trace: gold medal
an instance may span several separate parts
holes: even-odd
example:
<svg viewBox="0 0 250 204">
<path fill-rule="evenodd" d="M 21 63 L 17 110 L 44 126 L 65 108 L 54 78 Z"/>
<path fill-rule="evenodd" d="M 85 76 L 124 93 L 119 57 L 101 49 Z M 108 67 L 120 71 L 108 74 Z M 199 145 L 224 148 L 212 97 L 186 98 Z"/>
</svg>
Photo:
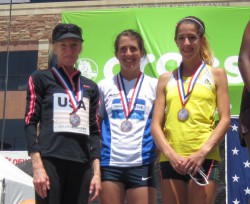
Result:
<svg viewBox="0 0 250 204">
<path fill-rule="evenodd" d="M 178 115 L 178 119 L 181 121 L 186 121 L 189 117 L 189 113 L 187 109 L 183 107 L 183 108 L 179 110 Z"/>
<path fill-rule="evenodd" d="M 81 121 L 80 117 L 75 113 L 71 113 L 73 114 L 70 114 L 70 122 L 73 127 L 76 127 L 80 125 L 80 121 Z"/>
<path fill-rule="evenodd" d="M 126 132 L 130 132 L 131 131 L 133 127 L 132 123 L 128 120 L 126 120 L 122 122 L 120 127 L 121 131 Z"/>
</svg>

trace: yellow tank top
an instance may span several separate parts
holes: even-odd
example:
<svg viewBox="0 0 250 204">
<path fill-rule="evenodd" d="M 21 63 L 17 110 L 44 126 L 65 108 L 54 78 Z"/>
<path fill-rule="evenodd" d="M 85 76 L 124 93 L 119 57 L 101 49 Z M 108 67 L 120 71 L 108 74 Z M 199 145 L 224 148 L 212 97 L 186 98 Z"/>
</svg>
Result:
<svg viewBox="0 0 250 204">
<path fill-rule="evenodd" d="M 177 73 L 178 72 L 174 71 L 167 84 L 166 89 L 166 102 L 167 104 L 165 118 L 164 131 L 166 138 L 173 149 L 179 154 L 185 157 L 187 157 L 196 151 L 207 141 L 211 134 L 215 126 L 216 97 L 216 89 L 210 66 L 206 65 L 206 66 L 201 72 L 198 78 L 192 91 L 188 101 L 184 107 L 189 111 L 189 118 L 183 122 L 178 119 L 178 113 L 182 106 L 181 100 L 179 96 L 177 84 Z M 219 149 L 218 147 L 208 154 L 206 158 L 215 160 L 220 161 Z M 187 93 L 188 86 L 191 79 L 190 77 L 183 78 L 185 93 Z M 169 161 L 162 153 L 160 161 Z"/>
</svg>

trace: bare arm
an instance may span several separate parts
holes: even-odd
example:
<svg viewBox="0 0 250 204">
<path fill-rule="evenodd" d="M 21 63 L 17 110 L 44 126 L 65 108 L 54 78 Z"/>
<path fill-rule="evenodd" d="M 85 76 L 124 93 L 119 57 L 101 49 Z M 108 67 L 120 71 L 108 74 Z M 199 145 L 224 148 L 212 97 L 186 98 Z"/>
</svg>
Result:
<svg viewBox="0 0 250 204">
<path fill-rule="evenodd" d="M 96 200 L 99 195 L 99 194 L 101 190 L 101 177 L 100 164 L 100 160 L 98 159 L 94 159 L 93 162 L 93 167 L 92 165 L 93 171 L 93 178 L 92 178 L 89 190 L 90 195 L 92 195 L 91 199 L 90 197 L 90 202 L 92 202 Z M 97 118 L 98 127 L 101 133 L 101 129 L 103 118 L 99 116 Z"/>
<path fill-rule="evenodd" d="M 244 82 L 249 92 L 250 90 L 250 21 L 249 21 L 245 29 L 242 40 L 239 56 L 238 63 L 239 69 Z"/>
<path fill-rule="evenodd" d="M 185 164 L 185 167 L 192 166 L 194 169 L 194 173 L 197 172 L 200 167 L 208 154 L 216 147 L 217 147 L 225 135 L 227 131 L 230 126 L 230 108 L 229 103 L 228 88 L 227 77 L 224 69 L 217 68 L 213 68 L 212 73 L 214 77 L 216 86 L 217 106 L 219 118 L 219 122 L 209 138 L 203 146 L 196 152 L 189 157 Z"/>
<path fill-rule="evenodd" d="M 98 197 L 101 190 L 101 179 L 100 164 L 100 160 L 98 159 L 94 159 L 93 162 L 93 175 L 90 185 L 89 192 L 91 196 L 92 193 L 92 197 L 90 198 L 90 202 L 92 202 Z"/>
<path fill-rule="evenodd" d="M 163 128 L 165 121 L 166 96 L 166 94 L 167 94 L 165 89 L 171 73 L 166 73 L 162 75 L 161 75 L 158 81 L 156 97 L 152 122 L 151 129 L 152 134 L 154 138 L 154 140 L 159 150 L 166 156 L 167 156 L 171 164 L 176 171 L 182 174 L 184 173 L 181 168 L 179 168 L 184 160 L 184 158 L 177 154 L 176 153 L 169 144 L 165 137 L 163 130 Z"/>
<path fill-rule="evenodd" d="M 49 178 L 44 168 L 42 160 L 39 152 L 35 152 L 30 154 L 33 168 L 33 181 L 36 192 L 43 198 L 47 197 L 47 190 L 51 189 L 50 188 L 50 183 Z"/>
<path fill-rule="evenodd" d="M 227 131 L 230 126 L 230 106 L 228 92 L 228 86 L 227 77 L 224 69 L 218 69 L 220 68 L 216 69 L 213 69 L 213 73 L 215 80 L 216 85 L 217 105 L 218 112 L 219 118 L 219 122 L 212 134 L 208 140 L 204 145 L 204 146 L 201 148 L 207 152 L 209 152 L 215 147 L 218 145 L 225 135 Z"/>
</svg>

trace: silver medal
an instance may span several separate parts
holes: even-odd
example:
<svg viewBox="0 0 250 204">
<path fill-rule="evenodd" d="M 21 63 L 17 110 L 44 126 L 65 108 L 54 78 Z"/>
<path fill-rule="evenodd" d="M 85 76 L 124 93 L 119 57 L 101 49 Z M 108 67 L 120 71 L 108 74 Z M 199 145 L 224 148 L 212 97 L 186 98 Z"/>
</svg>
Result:
<svg viewBox="0 0 250 204">
<path fill-rule="evenodd" d="M 189 113 L 187 109 L 185 108 L 183 108 L 179 110 L 178 115 L 178 119 L 181 121 L 186 121 L 189 117 Z"/>
<path fill-rule="evenodd" d="M 76 127 L 80 125 L 80 121 L 81 121 L 80 117 L 75 113 L 71 114 L 70 115 L 70 122 L 73 127 Z"/>
<path fill-rule="evenodd" d="M 121 127 L 120 127 L 123 132 L 130 132 L 132 130 L 133 126 L 131 122 L 127 120 L 126 120 L 121 123 Z"/>
</svg>

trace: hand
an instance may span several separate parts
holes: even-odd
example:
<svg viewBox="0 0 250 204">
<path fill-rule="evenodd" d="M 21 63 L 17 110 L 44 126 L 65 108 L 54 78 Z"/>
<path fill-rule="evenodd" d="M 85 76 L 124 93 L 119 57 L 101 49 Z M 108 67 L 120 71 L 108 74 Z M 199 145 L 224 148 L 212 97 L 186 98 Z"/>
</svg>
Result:
<svg viewBox="0 0 250 204">
<path fill-rule="evenodd" d="M 101 179 L 100 175 L 94 175 L 91 181 L 89 191 L 90 196 L 91 194 L 90 202 L 92 202 L 98 198 L 96 197 L 98 197 L 101 190 Z"/>
<path fill-rule="evenodd" d="M 185 175 L 186 173 L 184 169 L 183 168 L 183 163 L 184 163 L 186 159 L 185 158 L 181 156 L 176 153 L 172 153 L 171 156 L 168 156 L 171 166 L 175 169 L 174 170 L 180 174 Z"/>
<path fill-rule="evenodd" d="M 44 168 L 40 167 L 42 168 L 34 169 L 33 181 L 34 187 L 39 196 L 43 198 L 47 197 L 47 192 L 50 188 L 50 183 L 49 178 Z"/>
<path fill-rule="evenodd" d="M 185 174 L 192 173 L 190 174 L 195 175 L 198 171 L 202 165 L 206 157 L 206 155 L 201 153 L 202 152 L 198 151 L 194 153 L 187 158 L 186 159 L 184 163 L 182 165 L 183 171 L 187 173 Z"/>
</svg>

